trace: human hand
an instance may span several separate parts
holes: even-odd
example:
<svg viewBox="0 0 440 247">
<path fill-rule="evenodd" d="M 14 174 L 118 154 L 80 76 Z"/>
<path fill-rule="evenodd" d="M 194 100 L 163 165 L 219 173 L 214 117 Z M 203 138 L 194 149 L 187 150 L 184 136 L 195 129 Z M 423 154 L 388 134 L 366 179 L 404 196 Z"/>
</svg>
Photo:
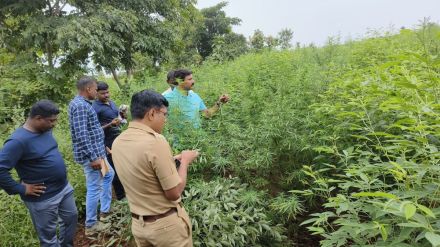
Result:
<svg viewBox="0 0 440 247">
<path fill-rule="evenodd" d="M 186 164 L 188 165 L 192 163 L 194 159 L 196 159 L 198 157 L 199 153 L 197 150 L 185 150 L 179 155 L 181 155 L 180 160 L 182 164 Z"/>
<path fill-rule="evenodd" d="M 106 146 L 106 148 L 105 146 L 107 154 L 112 154 L 112 152 L 110 148 Z"/>
<path fill-rule="evenodd" d="M 224 94 L 220 96 L 218 101 L 223 104 L 228 102 L 230 98 L 228 94 Z"/>
<path fill-rule="evenodd" d="M 44 183 L 34 184 L 29 184 L 22 182 L 23 186 L 24 184 L 26 189 L 25 194 L 27 196 L 36 196 L 38 197 L 45 192 L 46 188 L 46 186 L 44 186 Z"/>
<path fill-rule="evenodd" d="M 119 113 L 122 119 L 127 119 L 127 112 L 120 111 Z"/>
<path fill-rule="evenodd" d="M 101 168 L 101 159 L 99 158 L 95 160 L 90 163 L 91 168 L 94 170 L 100 170 Z"/>
<path fill-rule="evenodd" d="M 111 122 L 111 126 L 119 126 L 121 122 L 121 119 L 117 118 L 113 119 Z"/>
</svg>

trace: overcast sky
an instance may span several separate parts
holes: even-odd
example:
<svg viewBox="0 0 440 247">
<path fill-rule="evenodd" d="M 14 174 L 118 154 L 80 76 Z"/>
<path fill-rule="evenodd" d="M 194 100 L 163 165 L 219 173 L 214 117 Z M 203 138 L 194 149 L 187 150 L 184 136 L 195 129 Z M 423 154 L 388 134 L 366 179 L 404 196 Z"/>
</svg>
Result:
<svg viewBox="0 0 440 247">
<path fill-rule="evenodd" d="M 329 36 L 340 36 L 343 42 L 346 38 L 356 39 L 362 36 L 370 30 L 397 30 L 403 26 L 410 28 L 417 26 L 424 17 L 430 17 L 433 22 L 440 23 L 440 0 L 228 0 L 228 5 L 224 10 L 228 16 L 241 18 L 242 22 L 240 26 L 233 27 L 235 32 L 243 34 L 247 37 L 251 36 L 256 29 L 260 29 L 266 35 L 276 35 L 282 28 L 290 28 L 294 33 L 293 43 L 298 42 L 302 44 L 308 44 L 312 42 L 316 44 L 324 44 Z M 197 6 L 201 8 L 210 7 L 222 1 L 220 0 L 198 0 Z"/>
</svg>

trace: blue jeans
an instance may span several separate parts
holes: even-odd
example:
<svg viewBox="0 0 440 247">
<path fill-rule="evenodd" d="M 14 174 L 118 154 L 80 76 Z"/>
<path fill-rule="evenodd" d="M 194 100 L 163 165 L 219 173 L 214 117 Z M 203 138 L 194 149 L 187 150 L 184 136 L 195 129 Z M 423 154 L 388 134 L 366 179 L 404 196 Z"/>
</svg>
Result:
<svg viewBox="0 0 440 247">
<path fill-rule="evenodd" d="M 103 177 L 100 170 L 95 170 L 90 166 L 90 162 L 86 162 L 88 163 L 83 164 L 83 167 L 86 179 L 86 215 L 85 226 L 88 228 L 92 226 L 97 223 L 97 211 L 99 201 L 100 203 L 100 212 L 105 213 L 109 212 L 112 198 L 112 181 L 114 176 L 114 172 L 113 168 L 108 164 L 109 172 Z"/>
<path fill-rule="evenodd" d="M 34 226 L 40 241 L 40 246 L 45 247 L 73 247 L 73 243 L 76 230 L 78 212 L 75 203 L 72 185 L 68 184 L 61 192 L 46 200 L 38 202 L 30 202 L 24 201 L 24 202 L 30 213 L 32 220 Z M 59 223 L 59 238 L 57 238 L 57 223 Z"/>
</svg>

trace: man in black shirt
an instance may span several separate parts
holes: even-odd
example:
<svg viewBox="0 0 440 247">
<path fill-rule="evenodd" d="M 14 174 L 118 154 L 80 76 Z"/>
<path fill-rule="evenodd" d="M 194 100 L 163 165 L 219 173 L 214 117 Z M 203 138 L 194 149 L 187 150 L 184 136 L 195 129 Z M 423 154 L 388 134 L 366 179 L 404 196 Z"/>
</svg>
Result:
<svg viewBox="0 0 440 247">
<path fill-rule="evenodd" d="M 114 166 L 111 153 L 112 143 L 121 132 L 120 128 L 121 122 L 120 113 L 118 108 L 114 102 L 110 99 L 109 86 L 104 82 L 99 82 L 97 88 L 98 93 L 97 96 L 97 100 L 94 101 L 92 107 L 96 112 L 100 123 L 104 131 L 105 138 L 104 143 L 106 147 L 107 153 L 107 159 L 114 170 Z M 112 182 L 116 195 L 117 200 L 121 200 L 125 198 L 125 192 L 123 187 L 119 179 L 115 169 L 115 175 Z M 125 118 L 127 116 L 121 116 Z"/>
</svg>

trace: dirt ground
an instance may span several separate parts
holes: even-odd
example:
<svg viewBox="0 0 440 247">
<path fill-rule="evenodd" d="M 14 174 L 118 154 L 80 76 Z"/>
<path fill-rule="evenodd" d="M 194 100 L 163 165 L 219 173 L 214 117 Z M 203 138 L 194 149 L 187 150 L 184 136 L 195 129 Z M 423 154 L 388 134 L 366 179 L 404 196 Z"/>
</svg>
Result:
<svg viewBox="0 0 440 247">
<path fill-rule="evenodd" d="M 85 234 L 85 228 L 83 224 L 78 224 L 77 230 L 75 238 L 74 245 L 76 247 L 114 247 L 136 247 L 135 243 L 128 243 L 126 242 L 114 244 L 109 246 L 110 245 L 104 244 L 108 241 L 108 236 L 100 236 L 96 238 L 88 238 Z"/>
</svg>

